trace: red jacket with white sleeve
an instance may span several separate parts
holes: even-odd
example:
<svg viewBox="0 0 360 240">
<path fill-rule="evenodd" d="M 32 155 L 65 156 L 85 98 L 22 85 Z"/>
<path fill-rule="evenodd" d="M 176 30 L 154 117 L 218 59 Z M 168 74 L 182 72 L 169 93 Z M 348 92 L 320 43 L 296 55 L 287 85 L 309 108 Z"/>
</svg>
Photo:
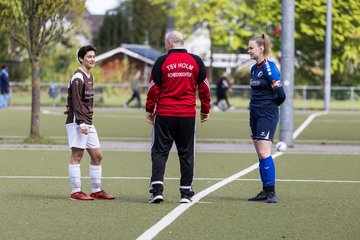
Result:
<svg viewBox="0 0 360 240">
<path fill-rule="evenodd" d="M 156 61 L 153 67 L 149 81 L 147 98 L 146 103 L 146 111 L 152 113 L 155 111 L 155 115 L 162 116 L 189 117 L 196 117 L 196 91 L 197 89 L 201 105 L 201 113 L 208 114 L 210 109 L 210 94 L 209 83 L 207 77 L 205 65 L 199 56 L 187 52 L 186 49 L 170 49 L 168 54 L 160 56 Z"/>
</svg>

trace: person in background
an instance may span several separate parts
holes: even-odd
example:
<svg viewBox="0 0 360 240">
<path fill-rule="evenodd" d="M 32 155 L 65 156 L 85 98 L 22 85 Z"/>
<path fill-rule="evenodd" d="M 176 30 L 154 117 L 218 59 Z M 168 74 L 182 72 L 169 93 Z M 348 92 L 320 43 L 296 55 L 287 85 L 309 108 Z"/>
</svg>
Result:
<svg viewBox="0 0 360 240">
<path fill-rule="evenodd" d="M 125 107 L 128 107 L 131 102 L 135 99 L 136 99 L 137 103 L 137 108 L 141 108 L 141 102 L 140 93 L 138 89 L 138 83 L 141 75 L 141 71 L 139 70 L 137 70 L 137 71 L 131 82 L 132 94 L 131 98 L 126 102 Z"/>
<path fill-rule="evenodd" d="M 227 94 L 228 91 L 231 87 L 231 85 L 224 73 L 224 75 L 218 81 L 216 87 L 216 95 L 217 99 L 213 106 L 213 109 L 218 112 L 219 108 L 223 111 L 227 110 L 225 109 L 233 110 L 234 108 L 230 103 L 228 99 Z"/>
<path fill-rule="evenodd" d="M 1 70 L 0 81 L 0 94 L 1 92 L 0 99 L 0 108 L 6 108 L 8 107 L 9 93 L 9 74 L 6 65 L 3 65 Z"/>
<path fill-rule="evenodd" d="M 195 193 L 192 187 L 194 173 L 196 102 L 196 92 L 198 91 L 199 98 L 201 103 L 200 116 L 200 121 L 204 122 L 209 119 L 210 101 L 210 89 L 205 66 L 201 58 L 196 55 L 188 53 L 184 46 L 184 39 L 182 34 L 177 31 L 172 31 L 165 36 L 165 46 L 167 54 L 160 56 L 156 61 L 152 69 L 149 83 L 146 104 L 146 118 L 147 122 L 153 125 L 152 144 L 151 150 L 152 168 L 152 173 L 150 181 L 150 194 L 149 203 L 159 203 L 163 201 L 163 197 L 164 185 L 163 186 L 165 168 L 169 153 L 174 141 L 178 152 L 181 176 L 180 181 L 180 203 L 190 203 Z"/>
<path fill-rule="evenodd" d="M 256 60 L 256 64 L 253 65 L 250 72 L 251 76 L 250 84 L 251 88 L 250 107 L 250 127 L 252 140 L 259 159 L 259 168 L 262 185 L 262 191 L 253 198 L 247 199 L 250 201 L 265 201 L 268 203 L 276 203 L 278 200 L 275 191 L 275 167 L 271 153 L 271 149 L 274 136 L 279 118 L 279 107 L 285 100 L 286 96 L 280 78 L 280 73 L 274 62 L 268 60 L 271 52 L 271 38 L 266 34 L 261 34 L 250 39 L 248 46 L 248 51 L 250 58 Z"/>
<path fill-rule="evenodd" d="M 102 188 L 101 180 L 102 174 L 102 155 L 98 135 L 95 127 L 93 124 L 94 85 L 94 79 L 90 71 L 95 65 L 95 59 L 96 49 L 90 45 L 79 48 L 77 56 L 81 65 L 74 73 L 68 85 L 68 102 L 65 114 L 67 114 L 66 123 L 66 127 L 69 145 L 71 149 L 71 157 L 69 167 L 69 174 L 72 191 L 70 197 L 71 200 L 94 200 L 94 198 L 112 200 L 116 197 L 106 193 Z M 80 163 L 86 149 L 89 154 L 91 159 L 90 163 L 89 172 L 91 180 L 91 194 L 89 196 L 82 191 L 81 184 L 81 178 Z"/>
</svg>

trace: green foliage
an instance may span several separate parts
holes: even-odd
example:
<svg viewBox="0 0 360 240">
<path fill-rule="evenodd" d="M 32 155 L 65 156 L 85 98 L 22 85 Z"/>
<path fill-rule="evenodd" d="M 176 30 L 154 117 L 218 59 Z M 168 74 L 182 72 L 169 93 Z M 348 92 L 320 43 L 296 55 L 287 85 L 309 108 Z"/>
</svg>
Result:
<svg viewBox="0 0 360 240">
<path fill-rule="evenodd" d="M 276 56 L 281 47 L 281 39 L 274 34 L 276 28 L 281 22 L 282 7 L 280 0 L 220 0 L 216 1 L 210 0 L 150 0 L 154 3 L 162 4 L 170 16 L 174 17 L 176 25 L 183 32 L 190 34 L 198 27 L 206 27 L 210 30 L 212 46 L 222 46 L 222 48 L 214 48 L 223 52 L 227 49 L 231 51 L 246 52 L 248 40 L 254 35 L 265 32 L 273 39 L 273 55 Z M 296 67 L 296 84 L 323 84 L 323 75 L 325 48 L 326 4 L 326 0 L 313 1 L 307 0 L 295 1 L 295 23 Z M 333 85 L 355 85 L 359 83 L 360 73 L 360 1 L 354 0 L 345 1 L 333 0 L 332 8 L 332 77 Z M 170 9 L 169 4 L 174 7 Z"/>
<path fill-rule="evenodd" d="M 211 42 L 213 46 L 222 46 L 224 50 L 233 50 L 237 49 L 244 44 L 244 40 L 252 35 L 251 31 L 245 28 L 245 22 L 248 17 L 253 15 L 253 12 L 248 10 L 246 1 L 222 0 L 204 0 L 200 1 L 196 0 L 175 0 L 171 1 L 161 0 L 152 0 L 151 2 L 155 4 L 161 4 L 167 6 L 176 6 L 168 8 L 169 15 L 175 19 L 176 27 L 186 35 L 191 35 L 195 28 L 202 27 L 209 29 Z"/>
<path fill-rule="evenodd" d="M 157 5 L 152 5 L 148 0 L 127 0 L 122 2 L 118 8 L 105 16 L 101 27 L 98 34 L 95 39 L 95 43 L 100 53 L 118 47 L 123 43 L 148 44 L 158 49 L 163 49 L 163 40 L 165 33 L 167 21 L 167 14 Z"/>
<path fill-rule="evenodd" d="M 65 33 L 71 30 L 77 20 L 83 13 L 85 9 L 85 0 L 59 0 L 55 1 L 51 0 L 14 0 L 12 1 L 0 0 L 0 4 L 3 11 L 0 12 L 0 24 L 9 35 L 11 39 L 27 50 L 29 59 L 31 64 L 32 74 L 32 108 L 30 134 L 31 138 L 35 138 L 39 137 L 40 123 L 40 72 L 41 74 L 40 64 L 41 58 L 46 48 L 52 42 L 56 40 L 62 40 Z"/>
<path fill-rule="evenodd" d="M 13 40 L 28 51 L 30 61 L 34 60 L 38 61 L 41 57 L 46 46 L 53 41 L 61 39 L 64 34 L 74 26 L 72 23 L 76 23 L 80 15 L 81 16 L 85 9 L 85 0 L 60 0 L 56 1 L 48 0 L 15 0 L 11 1 L 1 0 L 0 5 L 6 9 L 0 12 L 0 24 Z M 71 19 L 71 22 L 65 22 L 70 19 Z"/>
<path fill-rule="evenodd" d="M 333 8 L 332 13 L 332 71 L 333 76 L 332 79 L 334 85 L 351 85 L 355 83 L 352 76 L 360 66 L 359 64 L 360 46 L 360 2 L 355 0 L 345 1 L 335 0 L 332 5 Z M 300 64 L 298 70 L 304 74 L 308 74 L 310 78 L 317 82 L 322 82 L 323 78 L 322 70 L 324 65 L 325 47 L 326 6 L 326 0 L 316 1 L 317 2 L 302 0 L 296 2 L 296 48 L 303 55 L 298 57 Z"/>
</svg>

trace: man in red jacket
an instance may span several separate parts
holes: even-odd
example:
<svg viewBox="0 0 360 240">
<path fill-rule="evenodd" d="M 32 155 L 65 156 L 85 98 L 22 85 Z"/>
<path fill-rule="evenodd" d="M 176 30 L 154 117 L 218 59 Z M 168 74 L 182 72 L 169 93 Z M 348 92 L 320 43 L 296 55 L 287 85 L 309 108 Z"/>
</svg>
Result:
<svg viewBox="0 0 360 240">
<path fill-rule="evenodd" d="M 200 118 L 201 122 L 207 121 L 209 117 L 210 103 L 210 92 L 205 65 L 199 56 L 188 53 L 184 46 L 184 40 L 183 36 L 180 32 L 174 31 L 167 34 L 165 38 L 165 46 L 168 54 L 160 56 L 156 61 L 152 70 L 149 82 L 146 104 L 146 120 L 154 126 L 153 129 L 151 154 L 152 160 L 152 173 L 150 185 L 150 194 L 149 203 L 159 203 L 163 201 L 163 182 L 166 163 L 169 153 L 174 141 L 176 145 L 180 162 L 181 177 L 180 182 L 180 190 L 181 198 L 180 203 L 190 203 L 195 192 L 192 188 L 192 184 L 194 172 L 195 130 L 196 104 L 196 89 L 201 103 Z"/>
</svg>

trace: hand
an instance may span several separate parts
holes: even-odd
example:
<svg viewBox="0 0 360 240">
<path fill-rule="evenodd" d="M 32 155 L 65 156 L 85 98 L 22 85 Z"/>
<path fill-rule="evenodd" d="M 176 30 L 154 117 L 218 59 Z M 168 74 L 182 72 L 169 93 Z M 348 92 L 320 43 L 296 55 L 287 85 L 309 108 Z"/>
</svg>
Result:
<svg viewBox="0 0 360 240">
<path fill-rule="evenodd" d="M 81 133 L 87 135 L 89 132 L 89 126 L 88 126 L 84 124 L 80 124 L 80 129 Z"/>
<path fill-rule="evenodd" d="M 209 118 L 209 114 L 201 113 L 200 112 L 200 117 L 201 123 L 202 123 L 208 120 Z"/>
<path fill-rule="evenodd" d="M 64 111 L 64 113 L 66 116 L 69 112 L 69 107 L 67 105 Z"/>
<path fill-rule="evenodd" d="M 154 118 L 155 114 L 153 113 L 146 112 L 146 119 L 149 124 L 154 125 Z"/>
</svg>

